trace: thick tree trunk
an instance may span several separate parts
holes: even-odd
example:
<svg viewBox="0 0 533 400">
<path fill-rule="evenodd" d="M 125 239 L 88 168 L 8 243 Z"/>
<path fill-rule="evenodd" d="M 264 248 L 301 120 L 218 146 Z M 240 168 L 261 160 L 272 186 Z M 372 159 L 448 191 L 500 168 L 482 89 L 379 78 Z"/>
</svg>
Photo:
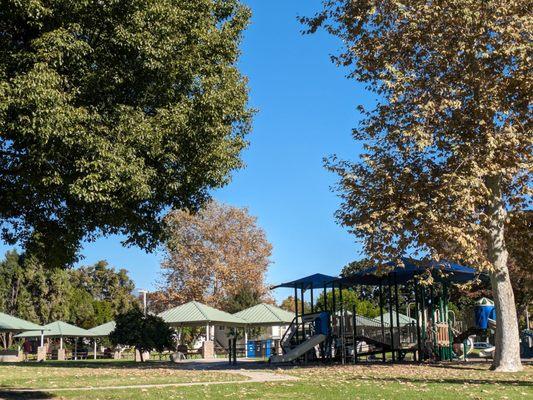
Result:
<svg viewBox="0 0 533 400">
<path fill-rule="evenodd" d="M 492 369 L 503 372 L 514 372 L 522 369 L 520 356 L 518 324 L 515 301 L 507 265 L 508 253 L 505 244 L 504 229 L 505 221 L 507 216 L 501 191 L 500 177 L 489 177 L 486 184 L 491 192 L 491 200 L 488 211 L 489 223 L 488 255 L 493 267 L 490 276 L 495 304 L 497 324 L 495 342 L 495 350 Z"/>
</svg>

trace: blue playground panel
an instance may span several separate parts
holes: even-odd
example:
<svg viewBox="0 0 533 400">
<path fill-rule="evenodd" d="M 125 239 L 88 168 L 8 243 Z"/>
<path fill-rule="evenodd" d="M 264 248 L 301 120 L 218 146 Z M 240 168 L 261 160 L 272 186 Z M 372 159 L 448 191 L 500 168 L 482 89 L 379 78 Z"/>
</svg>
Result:
<svg viewBox="0 0 533 400">
<path fill-rule="evenodd" d="M 488 319 L 492 319 L 495 320 L 496 318 L 495 305 L 476 305 L 474 309 L 476 327 L 482 329 L 488 329 Z"/>
<path fill-rule="evenodd" d="M 330 332 L 330 328 L 329 313 L 327 312 L 321 312 L 314 322 L 315 334 L 323 334 L 327 336 Z"/>
</svg>

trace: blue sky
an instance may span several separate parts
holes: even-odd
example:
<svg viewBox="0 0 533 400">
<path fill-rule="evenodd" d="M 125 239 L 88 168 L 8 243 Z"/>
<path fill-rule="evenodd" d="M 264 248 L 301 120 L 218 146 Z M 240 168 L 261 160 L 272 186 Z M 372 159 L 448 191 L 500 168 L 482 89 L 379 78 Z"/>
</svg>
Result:
<svg viewBox="0 0 533 400">
<path fill-rule="evenodd" d="M 323 157 L 335 153 L 344 158 L 355 159 L 361 147 L 351 138 L 351 129 L 355 127 L 360 116 L 355 108 L 357 104 L 368 104 L 372 97 L 359 83 L 345 78 L 346 71 L 335 67 L 328 57 L 340 47 L 339 40 L 322 32 L 309 36 L 300 34 L 302 27 L 295 18 L 299 15 L 311 15 L 320 8 L 320 0 L 246 0 L 253 13 L 251 25 L 245 34 L 240 65 L 241 70 L 249 79 L 251 106 L 259 110 L 254 121 L 249 148 L 242 154 L 247 167 L 235 173 L 230 185 L 212 194 L 216 199 L 231 205 L 247 207 L 265 230 L 273 248 L 272 265 L 267 275 L 268 283 L 277 283 L 317 272 L 336 275 L 347 262 L 361 257 L 360 247 L 344 228 L 337 225 L 333 215 L 339 204 L 339 198 L 329 190 L 336 177 L 323 168 Z M 153 289 L 159 276 L 161 253 L 147 254 L 138 248 L 123 248 L 118 237 L 108 237 L 84 245 L 82 264 L 89 264 L 105 258 L 113 266 L 128 269 L 138 288 Z M 274 294 L 278 300 L 291 293 L 278 288 Z M 5 252 L 9 247 L 1 244 L 0 251 Z"/>
</svg>

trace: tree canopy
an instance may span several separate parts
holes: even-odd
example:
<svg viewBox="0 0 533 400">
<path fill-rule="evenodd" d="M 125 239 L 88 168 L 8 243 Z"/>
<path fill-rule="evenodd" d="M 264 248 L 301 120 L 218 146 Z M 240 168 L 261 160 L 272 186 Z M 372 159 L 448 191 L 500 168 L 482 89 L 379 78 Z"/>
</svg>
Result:
<svg viewBox="0 0 533 400">
<path fill-rule="evenodd" d="M 44 324 L 57 320 L 62 320 L 84 328 L 90 328 L 110 321 L 118 314 L 128 310 L 138 303 L 133 294 L 134 286 L 125 269 L 117 271 L 104 261 L 100 261 L 92 266 L 83 266 L 77 269 L 48 268 L 33 257 L 19 254 L 15 251 L 8 251 L 0 264 L 0 311 L 40 324 Z"/>
<path fill-rule="evenodd" d="M 250 215 L 246 209 L 229 206 L 214 202 L 210 202 L 197 213 L 180 210 L 170 212 L 166 218 L 168 237 L 166 244 L 166 255 L 162 265 L 162 281 L 158 292 L 163 295 L 167 304 L 180 304 L 188 301 L 196 300 L 224 310 L 240 295 L 252 294 L 250 301 L 266 297 L 267 289 L 264 282 L 266 270 L 269 266 L 272 246 L 268 241 L 264 232 L 257 224 L 256 218 Z"/>
<path fill-rule="evenodd" d="M 504 227 L 508 212 L 526 209 L 531 198 L 532 147 L 530 98 L 533 91 L 530 66 L 531 38 L 532 34 L 531 1 L 467 0 L 439 2 L 386 0 L 325 0 L 323 9 L 315 17 L 302 19 L 312 33 L 321 27 L 343 40 L 343 48 L 332 60 L 349 70 L 349 77 L 364 82 L 369 90 L 376 94 L 376 105 L 370 109 L 359 108 L 364 118 L 354 132 L 354 138 L 363 141 L 366 150 L 358 162 L 345 161 L 332 157 L 326 165 L 340 176 L 338 191 L 343 201 L 337 216 L 339 221 L 364 242 L 365 252 L 379 262 L 409 253 L 461 261 L 489 271 L 497 310 L 496 352 L 493 367 L 508 371 L 520 369 L 519 344 L 514 298 L 509 277 Z"/>
<path fill-rule="evenodd" d="M 12 244 L 18 242 L 49 265 L 62 266 L 75 261 L 81 240 L 90 240 L 101 234 L 123 234 L 126 243 L 153 249 L 162 235 L 161 213 L 170 207 L 196 209 L 209 197 L 208 190 L 227 184 L 232 170 L 241 167 L 240 152 L 245 146 L 252 113 L 248 106 L 246 80 L 236 68 L 241 37 L 250 17 L 249 9 L 236 0 L 188 0 L 184 1 L 154 0 L 81 1 L 5 0 L 0 13 L 0 207 L 2 238 Z"/>
<path fill-rule="evenodd" d="M 131 346 L 138 350 L 140 354 L 141 361 L 144 361 L 143 353 L 154 350 L 161 352 L 168 350 L 173 350 L 175 346 L 174 336 L 175 332 L 163 319 L 155 315 L 145 314 L 141 311 L 139 307 L 134 307 L 128 311 L 117 316 L 115 320 L 116 326 L 109 336 L 111 343 L 115 345 Z"/>
</svg>

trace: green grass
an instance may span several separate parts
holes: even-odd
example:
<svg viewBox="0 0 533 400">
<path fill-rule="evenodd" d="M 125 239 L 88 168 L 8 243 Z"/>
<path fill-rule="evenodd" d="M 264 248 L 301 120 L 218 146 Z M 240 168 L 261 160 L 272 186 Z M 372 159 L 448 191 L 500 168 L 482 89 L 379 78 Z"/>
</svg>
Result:
<svg viewBox="0 0 533 400">
<path fill-rule="evenodd" d="M 288 374 L 298 377 L 298 381 L 259 383 L 245 383 L 183 387 L 147 388 L 54 392 L 46 383 L 51 372 L 61 379 L 61 387 L 66 387 L 65 382 L 75 383 L 79 386 L 107 385 L 111 382 L 105 378 L 117 372 L 121 375 L 113 378 L 123 384 L 145 384 L 158 379 L 175 382 L 239 379 L 239 376 L 205 371 L 184 371 L 155 364 L 144 366 L 132 363 L 101 363 L 97 369 L 88 367 L 82 368 L 62 365 L 10 366 L 0 366 L 0 380 L 3 387 L 23 387 L 28 378 L 28 370 L 41 373 L 38 378 L 31 378 L 32 387 L 44 388 L 41 394 L 32 393 L 30 398 L 50 398 L 54 396 L 64 399 L 154 399 L 158 400 L 173 399 L 315 399 L 326 400 L 330 399 L 373 400 L 387 399 L 426 400 L 440 399 L 467 400 L 494 400 L 533 399 L 533 366 L 526 366 L 524 372 L 508 374 L 488 371 L 488 363 L 462 363 L 417 366 L 412 364 L 392 365 L 323 366 L 292 368 L 271 372 Z M 21 398 L 20 394 L 15 397 L 8 397 L 0 390 L 0 398 Z M 129 373 L 135 377 L 134 382 L 129 379 Z"/>
<path fill-rule="evenodd" d="M 237 375 L 220 372 L 188 371 L 179 369 L 173 364 L 166 362 L 149 362 L 142 364 L 131 361 L 79 361 L 71 362 L 52 361 L 41 364 L 32 363 L 0 365 L 0 388 L 40 388 L 47 389 L 71 387 L 120 386 L 146 384 L 158 384 L 192 382 L 222 381 L 246 379 Z"/>
</svg>

